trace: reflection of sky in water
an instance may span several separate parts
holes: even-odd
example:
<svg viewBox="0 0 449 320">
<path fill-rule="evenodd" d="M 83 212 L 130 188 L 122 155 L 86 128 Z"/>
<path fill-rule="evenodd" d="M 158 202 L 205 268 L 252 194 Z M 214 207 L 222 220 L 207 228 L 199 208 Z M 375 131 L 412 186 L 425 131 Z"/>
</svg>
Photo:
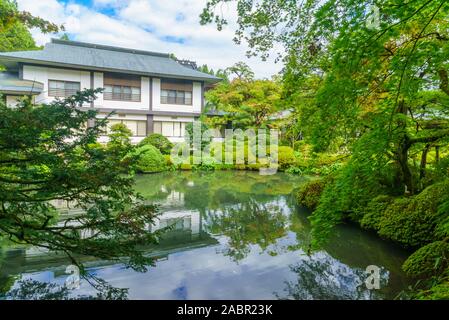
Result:
<svg viewBox="0 0 449 320">
<path fill-rule="evenodd" d="M 129 287 L 129 299 L 252 299 L 294 298 L 298 297 L 302 299 L 325 298 L 367 299 L 374 297 L 370 291 L 365 289 L 362 278 L 364 274 L 361 269 L 353 269 L 341 263 L 324 252 L 316 253 L 310 258 L 298 251 L 285 252 L 276 256 L 270 256 L 254 247 L 249 255 L 237 264 L 228 257 L 218 254 L 227 241 L 220 237 L 220 245 L 171 254 L 167 260 L 157 262 L 156 268 L 152 268 L 146 273 L 138 273 L 126 268 L 119 264 L 103 267 L 94 268 L 88 270 L 116 287 Z M 63 285 L 66 275 L 54 278 L 51 271 L 23 275 L 44 282 L 55 282 Z M 294 269 L 304 270 L 308 279 L 307 284 L 313 286 L 305 287 L 298 282 L 298 275 Z M 77 294 L 95 294 L 86 283 L 82 282 L 81 288 L 73 292 Z M 302 268 L 304 261 L 315 263 L 314 268 Z M 296 237 L 293 233 L 289 233 L 284 242 L 290 238 Z M 326 289 L 317 290 L 317 285 Z"/>
<path fill-rule="evenodd" d="M 164 227 L 168 221 L 179 219 L 175 231 L 170 236 L 154 267 L 146 273 L 138 273 L 118 263 L 97 262 L 87 269 L 90 273 L 105 280 L 114 287 L 129 288 L 129 299 L 271 299 L 275 298 L 292 299 L 364 299 L 391 298 L 406 285 L 399 271 L 401 258 L 391 261 L 385 258 L 394 255 L 395 251 L 389 253 L 384 244 L 377 239 L 373 240 L 360 233 L 344 232 L 337 245 L 326 251 L 317 252 L 309 257 L 298 246 L 310 228 L 305 217 L 301 217 L 283 194 L 268 197 L 261 202 L 259 197 L 254 207 L 249 198 L 234 203 L 227 198 L 219 199 L 224 202 L 213 210 L 194 210 L 190 204 L 189 211 L 183 207 L 192 186 L 199 188 L 198 180 L 194 184 L 187 182 L 185 190 L 175 190 L 173 187 L 183 185 L 175 180 L 171 186 L 154 184 L 156 188 L 165 194 L 164 214 L 152 230 Z M 64 272 L 67 263 L 45 267 L 44 261 L 39 271 L 33 272 L 26 268 L 26 262 L 21 263 L 25 265 L 22 278 L 63 285 L 67 276 Z M 378 291 L 367 290 L 364 283 L 365 273 L 363 269 L 374 261 L 383 268 L 381 274 L 384 290 Z M 268 214 L 261 222 L 245 221 L 246 213 L 251 217 L 254 209 Z M 74 291 L 75 295 L 95 295 L 95 291 L 83 280 L 80 288 Z M 232 256 L 231 245 L 244 245 L 243 255 Z M 280 228 L 266 231 L 267 225 L 280 224 L 282 232 L 273 238 L 263 232 L 278 234 Z M 233 224 L 238 226 L 231 232 L 219 228 L 232 228 Z M 376 250 L 372 257 L 367 250 Z M 226 222 L 225 217 L 234 217 Z"/>
</svg>

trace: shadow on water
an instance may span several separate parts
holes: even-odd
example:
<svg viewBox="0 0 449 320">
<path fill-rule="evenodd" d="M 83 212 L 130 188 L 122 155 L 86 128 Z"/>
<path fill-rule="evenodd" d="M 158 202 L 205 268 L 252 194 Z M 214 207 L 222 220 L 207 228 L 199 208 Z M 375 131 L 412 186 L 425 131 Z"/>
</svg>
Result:
<svg viewBox="0 0 449 320">
<path fill-rule="evenodd" d="M 171 226 L 170 230 L 163 235 L 159 244 L 144 247 L 146 254 L 154 259 L 154 266 L 145 273 L 139 273 L 126 268 L 118 262 L 103 261 L 90 257 L 81 257 L 89 277 L 100 279 L 96 286 L 88 279 L 81 279 L 79 289 L 67 290 L 64 285 L 68 276 L 65 272 L 68 262 L 64 256 L 28 247 L 14 248 L 3 248 L 0 252 L 0 292 L 10 299 L 73 299 L 263 299 L 388 299 L 394 297 L 409 284 L 400 267 L 408 253 L 350 225 L 344 225 L 337 228 L 329 244 L 322 250 L 309 256 L 305 254 L 304 248 L 309 241 L 310 224 L 307 218 L 309 211 L 296 207 L 290 193 L 307 179 L 280 173 L 273 176 L 264 176 L 249 172 L 168 172 L 137 177 L 136 188 L 150 203 L 159 203 L 161 215 L 156 223 L 148 228 L 150 232 Z M 367 276 L 365 270 L 368 265 L 380 266 L 381 290 L 368 290 L 364 282 Z"/>
</svg>

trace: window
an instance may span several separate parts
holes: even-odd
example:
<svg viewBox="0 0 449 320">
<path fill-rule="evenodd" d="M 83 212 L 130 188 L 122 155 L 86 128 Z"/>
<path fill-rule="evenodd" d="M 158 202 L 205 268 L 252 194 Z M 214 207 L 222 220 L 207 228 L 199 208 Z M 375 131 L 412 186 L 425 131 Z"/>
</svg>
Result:
<svg viewBox="0 0 449 320">
<path fill-rule="evenodd" d="M 169 104 L 188 105 L 192 105 L 192 92 L 190 91 L 168 90 L 161 90 L 161 103 L 164 104 Z"/>
<path fill-rule="evenodd" d="M 162 123 L 160 122 L 154 122 L 153 125 L 153 129 L 154 133 L 162 134 Z"/>
<path fill-rule="evenodd" d="M 187 123 L 183 122 L 156 122 L 156 120 L 153 124 L 153 129 L 155 134 L 156 133 L 161 134 L 167 137 L 184 137 L 185 135 L 185 128 Z"/>
<path fill-rule="evenodd" d="M 104 73 L 104 89 L 103 96 L 105 100 L 127 101 L 140 102 L 141 100 L 141 77 L 132 75 L 116 73 Z"/>
<path fill-rule="evenodd" d="M 105 100 L 128 101 L 140 102 L 141 98 L 140 88 L 138 87 L 121 86 L 115 85 L 105 85 L 103 95 Z"/>
<path fill-rule="evenodd" d="M 80 91 L 80 82 L 61 81 L 57 80 L 49 80 L 48 89 L 48 95 L 54 97 L 67 97 L 75 95 L 76 93 Z"/>
<path fill-rule="evenodd" d="M 147 134 L 147 122 L 142 120 L 143 121 L 137 120 L 124 120 L 111 119 L 108 123 L 108 127 L 107 134 L 111 133 L 111 132 L 110 128 L 114 125 L 118 123 L 121 123 L 127 126 L 127 128 L 131 130 L 133 136 L 146 136 Z"/>
</svg>

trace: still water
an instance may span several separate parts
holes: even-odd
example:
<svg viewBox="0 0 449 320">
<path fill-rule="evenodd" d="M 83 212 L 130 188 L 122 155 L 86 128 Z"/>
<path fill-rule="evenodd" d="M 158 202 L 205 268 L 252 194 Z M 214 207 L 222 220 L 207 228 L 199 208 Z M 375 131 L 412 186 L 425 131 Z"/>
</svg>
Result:
<svg viewBox="0 0 449 320">
<path fill-rule="evenodd" d="M 170 172 L 137 177 L 136 188 L 151 203 L 158 203 L 162 214 L 152 230 L 174 225 L 164 236 L 159 244 L 148 249 L 148 255 L 154 257 L 155 264 L 144 274 L 126 268 L 120 263 L 86 258 L 84 262 L 90 275 L 104 280 L 113 287 L 128 289 L 126 297 L 130 299 L 392 299 L 410 284 L 401 270 L 401 265 L 407 256 L 407 252 L 353 226 L 341 226 L 337 228 L 329 244 L 322 250 L 309 255 L 305 254 L 304 249 L 309 240 L 310 225 L 307 219 L 309 212 L 296 206 L 291 196 L 291 191 L 306 182 L 305 178 L 279 173 L 272 176 L 262 176 L 257 173 L 245 172 Z M 64 256 L 52 254 L 33 248 L 4 248 L 0 249 L 0 292 L 9 293 L 16 291 L 26 281 L 38 281 L 55 287 L 62 287 L 67 280 L 66 267 L 71 264 Z M 365 281 L 368 275 L 365 270 L 370 264 L 380 267 L 380 290 L 368 290 Z M 86 280 L 81 280 L 80 286 L 69 293 L 69 297 L 84 297 L 94 295 L 96 291 Z M 32 298 L 38 287 L 34 286 L 25 292 L 30 295 L 21 298 Z"/>
</svg>

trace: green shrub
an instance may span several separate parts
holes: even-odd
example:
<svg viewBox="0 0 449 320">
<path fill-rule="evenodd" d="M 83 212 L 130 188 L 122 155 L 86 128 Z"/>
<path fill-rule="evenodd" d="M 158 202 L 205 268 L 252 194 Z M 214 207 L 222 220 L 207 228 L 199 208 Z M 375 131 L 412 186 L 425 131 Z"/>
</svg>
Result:
<svg viewBox="0 0 449 320">
<path fill-rule="evenodd" d="M 446 281 L 439 284 L 433 286 L 428 290 L 421 291 L 416 297 L 417 299 L 434 300 L 449 300 L 449 281 Z"/>
<path fill-rule="evenodd" d="M 291 147 L 281 146 L 278 149 L 278 159 L 279 167 L 282 171 L 283 170 L 287 169 L 292 166 L 296 164 L 296 158 L 294 154 L 294 150 Z"/>
<path fill-rule="evenodd" d="M 439 274 L 445 270 L 448 266 L 449 258 L 449 244 L 443 241 L 436 241 L 421 248 L 414 252 L 404 263 L 402 267 L 405 272 L 410 276 L 415 277 L 430 276 Z"/>
<path fill-rule="evenodd" d="M 167 154 L 163 155 L 163 156 L 165 160 L 166 165 L 169 166 L 173 166 L 173 161 L 172 163 L 171 155 L 168 155 Z"/>
<path fill-rule="evenodd" d="M 442 218 L 437 215 L 439 205 L 447 198 L 448 182 L 433 184 L 417 195 L 412 197 L 397 199 L 390 204 L 383 213 L 378 224 L 379 228 L 379 234 L 384 237 L 398 242 L 404 245 L 413 247 L 416 246 L 421 246 L 437 240 L 439 240 L 435 231 L 438 221 Z"/>
<path fill-rule="evenodd" d="M 313 210 L 318 206 L 321 195 L 328 181 L 324 179 L 317 179 L 308 182 L 302 185 L 296 194 L 296 199 L 298 204 L 306 207 Z"/>
<path fill-rule="evenodd" d="M 132 147 L 130 138 L 132 134 L 131 130 L 125 125 L 121 123 L 117 123 L 110 127 L 110 132 L 108 135 L 109 139 L 107 143 L 107 148 L 111 151 L 118 152 L 121 150 L 126 150 L 124 155 L 131 150 L 131 146 Z"/>
<path fill-rule="evenodd" d="M 363 211 L 357 214 L 353 218 L 358 221 L 359 216 L 361 218 L 360 223 L 363 228 L 376 230 L 376 232 L 380 228 L 379 224 L 383 213 L 386 209 L 391 203 L 394 199 L 392 196 L 381 195 L 371 200 Z"/>
<path fill-rule="evenodd" d="M 415 209 L 413 198 L 400 198 L 392 202 L 383 213 L 378 224 L 380 236 L 396 241 L 404 245 L 413 247 L 425 244 L 435 240 L 433 235 L 435 227 L 435 217 L 432 211 L 426 210 L 423 211 Z"/>
<path fill-rule="evenodd" d="M 173 149 L 173 144 L 164 136 L 163 135 L 154 133 L 143 139 L 139 144 L 139 146 L 151 145 L 157 148 L 163 154 L 170 154 L 172 147 Z"/>
<path fill-rule="evenodd" d="M 182 171 L 183 170 L 187 171 L 192 170 L 192 165 L 189 163 L 181 163 L 179 167 Z"/>
<path fill-rule="evenodd" d="M 148 144 L 138 148 L 133 153 L 139 157 L 136 164 L 136 168 L 138 172 L 145 173 L 161 172 L 167 169 L 166 164 L 166 160 L 159 150 L 155 147 L 149 144 Z"/>
<path fill-rule="evenodd" d="M 303 170 L 301 168 L 297 167 L 291 167 L 286 170 L 286 173 L 297 175 L 301 175 L 303 174 Z"/>
</svg>

